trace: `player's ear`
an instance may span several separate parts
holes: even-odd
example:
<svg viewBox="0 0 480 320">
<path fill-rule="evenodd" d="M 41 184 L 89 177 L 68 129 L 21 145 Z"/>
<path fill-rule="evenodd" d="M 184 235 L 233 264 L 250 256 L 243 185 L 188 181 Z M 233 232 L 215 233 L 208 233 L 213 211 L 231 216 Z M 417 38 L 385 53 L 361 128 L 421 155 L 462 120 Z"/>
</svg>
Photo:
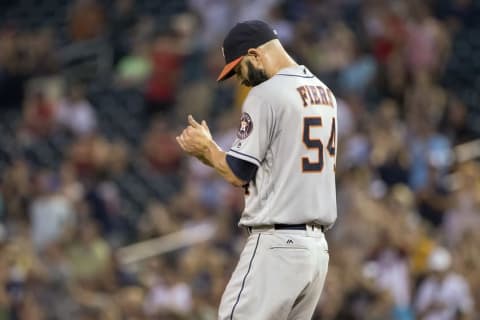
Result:
<svg viewBox="0 0 480 320">
<path fill-rule="evenodd" d="M 259 50 L 255 48 L 250 48 L 252 49 L 249 49 L 247 53 L 249 53 L 247 54 L 253 58 L 253 59 L 258 60 L 260 55 L 260 54 Z"/>
<path fill-rule="evenodd" d="M 249 59 L 255 68 L 263 68 L 263 58 L 264 60 L 263 51 L 259 48 L 255 48 L 253 49 L 249 49 L 248 52 L 248 57 L 251 59 Z"/>
</svg>

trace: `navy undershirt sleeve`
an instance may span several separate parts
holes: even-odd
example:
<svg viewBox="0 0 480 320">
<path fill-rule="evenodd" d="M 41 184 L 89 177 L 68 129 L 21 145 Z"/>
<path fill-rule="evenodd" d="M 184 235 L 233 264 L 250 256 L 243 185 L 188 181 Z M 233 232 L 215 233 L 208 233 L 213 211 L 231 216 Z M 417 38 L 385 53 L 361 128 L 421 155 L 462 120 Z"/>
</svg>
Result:
<svg viewBox="0 0 480 320">
<path fill-rule="evenodd" d="M 256 172 L 258 168 L 256 165 L 244 160 L 239 159 L 234 157 L 227 154 L 226 157 L 226 161 L 228 165 L 234 174 L 240 179 L 246 182 L 248 182 L 252 180 L 255 176 Z"/>
</svg>

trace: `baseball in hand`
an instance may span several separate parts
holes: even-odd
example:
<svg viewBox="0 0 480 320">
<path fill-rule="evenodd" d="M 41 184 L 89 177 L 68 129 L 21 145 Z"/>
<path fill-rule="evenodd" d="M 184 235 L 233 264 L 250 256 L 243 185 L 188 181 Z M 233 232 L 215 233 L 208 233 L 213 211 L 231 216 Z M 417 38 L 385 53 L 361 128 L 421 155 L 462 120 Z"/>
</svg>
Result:
<svg viewBox="0 0 480 320">
<path fill-rule="evenodd" d="M 200 124 L 194 119 L 192 115 L 188 115 L 188 122 L 189 124 L 176 139 L 179 144 L 184 151 L 191 155 L 198 157 L 202 157 L 212 139 L 211 134 L 206 122 L 203 120 Z"/>
</svg>

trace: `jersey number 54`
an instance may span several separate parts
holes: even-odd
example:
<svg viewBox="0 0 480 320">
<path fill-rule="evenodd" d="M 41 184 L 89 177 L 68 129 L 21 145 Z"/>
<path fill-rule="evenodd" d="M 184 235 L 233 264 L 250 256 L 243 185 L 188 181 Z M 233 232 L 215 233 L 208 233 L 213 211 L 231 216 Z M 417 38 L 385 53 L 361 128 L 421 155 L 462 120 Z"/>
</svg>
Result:
<svg viewBox="0 0 480 320">
<path fill-rule="evenodd" d="M 324 145 L 320 139 L 315 139 L 311 138 L 310 133 L 310 127 L 321 127 L 323 126 L 321 117 L 305 117 L 303 125 L 303 136 L 302 140 L 307 149 L 318 149 L 318 161 L 312 161 L 307 157 L 302 157 L 302 172 L 322 172 L 324 165 L 324 158 L 323 153 Z M 332 118 L 330 134 L 329 140 L 326 148 L 329 156 L 335 157 L 336 147 L 336 131 L 335 118 Z"/>
</svg>

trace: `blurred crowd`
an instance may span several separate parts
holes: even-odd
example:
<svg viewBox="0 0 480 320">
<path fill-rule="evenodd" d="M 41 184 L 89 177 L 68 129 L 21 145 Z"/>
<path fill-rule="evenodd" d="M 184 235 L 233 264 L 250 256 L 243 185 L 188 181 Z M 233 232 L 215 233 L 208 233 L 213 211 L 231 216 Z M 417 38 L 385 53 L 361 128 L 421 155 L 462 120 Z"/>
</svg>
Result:
<svg viewBox="0 0 480 320">
<path fill-rule="evenodd" d="M 337 172 L 338 221 L 326 234 L 330 247 L 330 265 L 325 287 L 313 320 L 340 320 L 359 319 L 430 320 L 478 319 L 480 315 L 480 233 L 475 232 L 480 226 L 480 164 L 477 159 L 459 158 L 456 151 L 459 145 L 480 138 L 478 128 L 469 125 L 469 105 L 443 82 L 457 32 L 475 23 L 479 12 L 475 0 L 403 1 L 215 0 L 159 1 L 159 15 L 139 10 L 148 0 L 76 0 L 67 3 L 63 30 L 45 23 L 35 28 L 25 27 L 20 20 L 0 20 L 0 107 L 13 118 L 0 119 L 1 136 L 11 129 L 14 136 L 1 140 L 0 219 L 0 320 L 216 319 L 216 308 L 248 233 L 236 226 L 243 207 L 243 192 L 220 180 L 210 169 L 182 154 L 175 141 L 189 114 L 207 121 L 218 144 L 227 149 L 235 136 L 242 102 L 248 90 L 232 80 L 218 85 L 215 80 L 225 61 L 220 50 L 225 31 L 240 19 L 264 19 L 277 30 L 282 42 L 298 63 L 307 65 L 337 95 L 339 124 Z M 167 235 L 194 226 L 212 226 L 216 233 L 207 240 L 127 264 L 118 253 L 120 248 L 133 243 Z M 134 92 L 139 99 L 133 104 L 140 127 L 135 127 L 123 105 L 106 108 L 110 97 Z M 133 182 L 135 176 L 158 192 L 158 196 L 146 197 Z M 39 144 L 53 147 L 39 154 L 32 152 Z M 6 1 L 7 10 L 18 5 L 13 1 Z"/>
</svg>

